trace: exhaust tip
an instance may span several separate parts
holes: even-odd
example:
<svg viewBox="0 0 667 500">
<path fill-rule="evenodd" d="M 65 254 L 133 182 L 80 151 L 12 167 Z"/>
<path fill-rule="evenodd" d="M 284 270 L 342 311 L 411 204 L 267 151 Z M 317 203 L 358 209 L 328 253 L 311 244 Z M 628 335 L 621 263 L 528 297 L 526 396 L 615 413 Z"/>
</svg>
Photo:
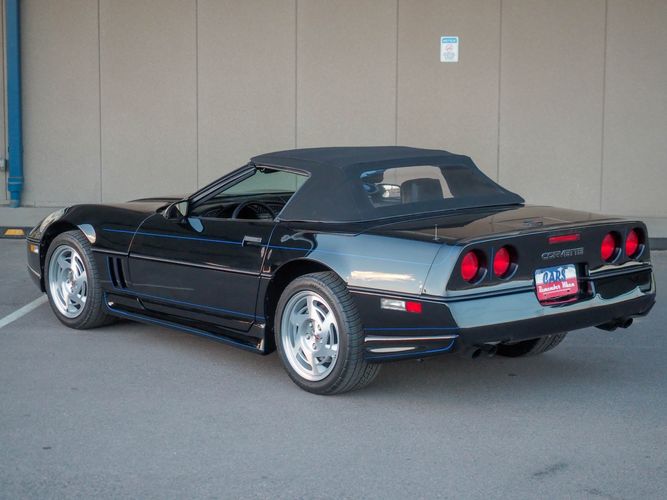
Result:
<svg viewBox="0 0 667 500">
<path fill-rule="evenodd" d="M 633 324 L 633 318 L 619 318 L 603 324 L 595 326 L 598 328 L 607 331 L 613 331 L 620 327 L 621 328 L 627 328 Z"/>
</svg>

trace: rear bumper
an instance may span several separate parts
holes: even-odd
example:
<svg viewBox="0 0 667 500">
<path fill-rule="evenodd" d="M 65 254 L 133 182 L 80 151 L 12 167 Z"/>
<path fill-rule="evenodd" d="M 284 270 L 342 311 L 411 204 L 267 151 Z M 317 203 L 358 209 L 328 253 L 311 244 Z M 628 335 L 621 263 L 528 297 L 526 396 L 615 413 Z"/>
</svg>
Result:
<svg viewBox="0 0 667 500">
<path fill-rule="evenodd" d="M 452 301 L 438 300 L 423 302 L 423 314 L 415 314 L 380 310 L 379 305 L 382 294 L 353 292 L 359 305 L 365 327 L 365 358 L 372 361 L 418 358 L 450 352 L 462 352 L 479 345 L 519 341 L 603 324 L 620 319 L 646 315 L 655 303 L 656 291 L 652 270 L 648 267 L 638 272 L 590 279 L 590 295 L 575 302 L 545 306 L 539 302 L 532 288 L 508 294 Z"/>
</svg>

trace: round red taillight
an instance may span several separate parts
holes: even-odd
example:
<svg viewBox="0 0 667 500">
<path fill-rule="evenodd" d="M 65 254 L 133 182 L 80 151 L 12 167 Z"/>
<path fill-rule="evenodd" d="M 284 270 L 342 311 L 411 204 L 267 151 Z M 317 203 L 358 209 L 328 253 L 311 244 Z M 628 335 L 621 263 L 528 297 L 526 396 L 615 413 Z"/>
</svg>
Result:
<svg viewBox="0 0 667 500">
<path fill-rule="evenodd" d="M 625 252 L 628 257 L 634 257 L 638 252 L 640 244 L 640 238 L 636 229 L 631 229 L 627 235 L 625 242 Z"/>
<path fill-rule="evenodd" d="M 475 251 L 474 250 L 468 252 L 463 258 L 461 262 L 461 266 L 460 270 L 462 278 L 466 281 L 470 282 L 474 281 L 477 277 L 480 269 L 480 260 Z"/>
<path fill-rule="evenodd" d="M 510 252 L 507 247 L 501 247 L 497 252 L 494 257 L 493 262 L 493 269 L 495 276 L 500 277 L 505 277 L 508 273 L 510 269 L 511 265 L 511 256 Z"/>
<path fill-rule="evenodd" d="M 600 250 L 601 256 L 604 261 L 612 261 L 616 257 L 618 246 L 618 241 L 616 236 L 612 232 L 605 235 L 602 241 Z"/>
</svg>

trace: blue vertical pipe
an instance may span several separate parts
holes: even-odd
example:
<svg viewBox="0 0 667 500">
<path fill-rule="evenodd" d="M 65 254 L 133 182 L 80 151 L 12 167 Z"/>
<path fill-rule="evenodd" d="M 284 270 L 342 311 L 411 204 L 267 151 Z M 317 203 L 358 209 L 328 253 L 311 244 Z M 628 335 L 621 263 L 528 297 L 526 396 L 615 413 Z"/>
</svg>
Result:
<svg viewBox="0 0 667 500">
<path fill-rule="evenodd" d="M 8 183 L 8 190 L 10 194 L 10 207 L 20 207 L 22 189 L 24 181 L 23 174 L 22 110 L 21 101 L 21 72 L 20 49 L 20 21 L 19 0 L 5 0 L 6 36 L 7 93 L 8 159 L 9 172 Z"/>
</svg>

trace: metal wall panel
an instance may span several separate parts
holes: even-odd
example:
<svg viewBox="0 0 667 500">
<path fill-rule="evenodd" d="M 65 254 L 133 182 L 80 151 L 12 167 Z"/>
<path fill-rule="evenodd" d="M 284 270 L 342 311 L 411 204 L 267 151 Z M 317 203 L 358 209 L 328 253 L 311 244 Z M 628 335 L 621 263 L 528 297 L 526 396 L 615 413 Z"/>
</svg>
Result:
<svg viewBox="0 0 667 500">
<path fill-rule="evenodd" d="M 198 85 L 199 185 L 202 185 L 243 164 L 252 156 L 268 151 L 293 148 L 295 143 L 295 0 L 250 0 L 242 2 L 234 0 L 198 0 Z"/>
<path fill-rule="evenodd" d="M 616 213 L 667 217 L 667 202 L 665 198 L 667 181 L 667 2 L 659 0 L 637 2 L 610 0 L 608 10 L 608 30 L 607 35 L 604 164 L 602 183 L 602 210 Z"/>
<path fill-rule="evenodd" d="M 500 182 L 508 188 L 519 192 L 530 202 L 584 209 L 599 210 L 602 142 L 602 119 L 605 25 L 605 0 L 558 0 L 503 0 L 502 33 L 500 131 Z"/>
<path fill-rule="evenodd" d="M 96 202 L 100 200 L 100 153 L 98 35 L 98 3 L 85 0 L 23 0 L 21 4 L 23 121 L 24 141 L 24 173 L 25 181 L 22 203 L 26 205 L 59 206 L 80 202 Z"/>
<path fill-rule="evenodd" d="M 398 144 L 445 149 L 470 156 L 492 179 L 497 176 L 498 111 L 500 2 L 484 0 L 425 0 L 400 1 L 398 63 Z M 439 42 L 443 35 L 460 36 L 460 55 L 458 63 L 440 63 Z"/>
<path fill-rule="evenodd" d="M 102 196 L 104 201 L 118 201 L 145 196 L 188 193 L 195 189 L 197 183 L 196 104 L 196 43 L 195 2 L 191 0 L 100 0 L 101 105 L 102 139 Z"/>
<path fill-rule="evenodd" d="M 667 44 L 667 4 L 663 1 L 579 0 L 247 0 L 23 0 L 22 8 L 25 204 L 43 206 L 87 202 L 124 200 L 140 196 L 186 193 L 241 164 L 255 153 L 297 146 L 399 144 L 444 148 L 470 155 L 489 174 L 533 202 L 627 214 L 667 216 L 661 188 L 666 184 L 667 64 L 663 49 Z M 438 44 L 441 34 L 461 36 L 460 63 L 439 63 Z"/>
<path fill-rule="evenodd" d="M 298 2 L 297 31 L 297 146 L 302 147 L 341 145 L 382 145 L 393 144 L 395 139 L 396 23 L 396 2 L 385 0 L 309 0 Z"/>
</svg>

